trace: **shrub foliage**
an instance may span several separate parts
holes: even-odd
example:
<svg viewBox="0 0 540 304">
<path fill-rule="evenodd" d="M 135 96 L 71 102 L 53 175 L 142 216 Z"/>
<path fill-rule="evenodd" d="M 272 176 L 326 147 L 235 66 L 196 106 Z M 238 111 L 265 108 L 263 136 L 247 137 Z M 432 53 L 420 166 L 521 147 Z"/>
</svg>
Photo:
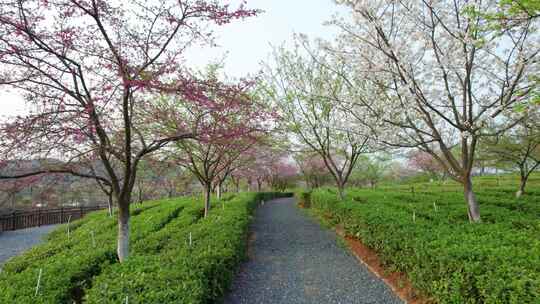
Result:
<svg viewBox="0 0 540 304">
<path fill-rule="evenodd" d="M 339 201 L 330 189 L 319 189 L 312 192 L 310 196 L 312 209 L 335 225 L 341 224 L 347 233 L 360 239 L 364 243 L 378 252 L 382 261 L 389 269 L 405 273 L 417 289 L 438 303 L 540 303 L 540 207 L 537 196 L 533 195 L 517 200 L 513 198 L 513 192 L 503 188 L 478 192 L 483 214 L 483 222 L 479 224 L 469 224 L 464 207 L 462 194 L 455 192 L 443 192 L 425 187 L 411 191 L 409 187 L 398 187 L 393 189 L 371 190 L 349 189 L 345 201 Z M 304 198 L 304 193 L 297 193 Z"/>
<path fill-rule="evenodd" d="M 148 202 L 132 209 L 131 239 L 133 243 L 132 256 L 125 263 L 118 263 L 115 252 L 116 218 L 107 216 L 106 212 L 97 212 L 71 224 L 68 232 L 67 225 L 62 225 L 48 236 L 48 241 L 9 261 L 0 274 L 0 303 L 139 303 L 207 303 L 220 299 L 230 283 L 237 265 L 244 259 L 248 225 L 253 211 L 259 201 L 288 195 L 284 193 L 245 193 L 232 196 L 217 204 L 207 218 L 202 218 L 203 204 L 196 198 L 182 198 Z M 39 288 L 36 288 L 40 271 L 41 275 Z"/>
</svg>

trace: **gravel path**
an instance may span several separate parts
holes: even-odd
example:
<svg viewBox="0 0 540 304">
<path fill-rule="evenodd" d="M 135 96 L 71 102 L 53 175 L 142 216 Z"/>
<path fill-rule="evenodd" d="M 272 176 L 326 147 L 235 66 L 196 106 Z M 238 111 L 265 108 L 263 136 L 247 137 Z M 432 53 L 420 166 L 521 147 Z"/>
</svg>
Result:
<svg viewBox="0 0 540 304">
<path fill-rule="evenodd" d="M 58 225 L 50 225 L 46 226 L 36 227 L 12 231 L 0 232 L 0 266 L 11 257 L 20 254 L 24 251 L 36 245 L 42 241 L 44 236 L 55 228 Z"/>
<path fill-rule="evenodd" d="M 272 200 L 258 209 L 252 228 L 254 240 L 250 247 L 250 259 L 242 267 L 233 284 L 232 291 L 224 299 L 224 304 L 259 304 L 263 303 L 282 304 L 333 304 L 402 303 L 385 284 L 360 263 L 345 248 L 338 244 L 334 231 L 324 229 L 312 219 L 303 214 L 294 204 L 294 198 Z"/>
</svg>

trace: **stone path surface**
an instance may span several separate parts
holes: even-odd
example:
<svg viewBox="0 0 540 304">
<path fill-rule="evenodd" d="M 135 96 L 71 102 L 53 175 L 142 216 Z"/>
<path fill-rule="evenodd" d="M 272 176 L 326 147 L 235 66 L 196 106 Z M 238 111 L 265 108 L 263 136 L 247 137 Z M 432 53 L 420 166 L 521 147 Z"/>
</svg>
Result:
<svg viewBox="0 0 540 304">
<path fill-rule="evenodd" d="M 47 226 L 43 226 L 11 231 L 0 232 L 0 267 L 11 257 L 17 255 L 41 242 L 46 234 L 53 230 L 58 225 L 49 225 Z"/>
<path fill-rule="evenodd" d="M 390 289 L 386 284 L 379 279 L 357 260 L 348 250 L 338 243 L 337 237 L 333 231 L 321 227 L 315 220 L 310 218 L 295 206 L 294 198 L 272 200 L 258 209 L 251 230 L 254 239 L 250 246 L 249 259 L 242 267 L 234 281 L 231 292 L 224 299 L 225 304 L 330 304 L 366 304 L 403 303 Z"/>
</svg>

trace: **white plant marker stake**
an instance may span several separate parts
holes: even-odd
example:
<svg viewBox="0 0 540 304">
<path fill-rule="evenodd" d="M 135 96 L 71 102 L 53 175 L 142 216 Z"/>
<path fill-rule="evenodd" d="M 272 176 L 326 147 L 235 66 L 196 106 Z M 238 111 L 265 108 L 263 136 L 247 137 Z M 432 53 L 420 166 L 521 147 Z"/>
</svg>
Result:
<svg viewBox="0 0 540 304">
<path fill-rule="evenodd" d="M 436 203 L 437 202 L 433 202 L 433 204 L 435 212 L 439 211 L 438 210 Z"/>
<path fill-rule="evenodd" d="M 265 202 L 266 201 L 262 200 L 262 206 L 264 206 Z"/>
<path fill-rule="evenodd" d="M 129 296 L 126 296 L 125 303 L 126 304 L 130 303 L 129 302 Z"/>
<path fill-rule="evenodd" d="M 36 288 L 35 292 L 35 296 L 37 296 L 38 295 L 41 281 L 42 273 L 42 268 L 40 268 L 38 276 L 37 284 L 35 290 Z"/>
<path fill-rule="evenodd" d="M 92 241 L 92 245 L 94 249 L 96 247 L 95 236 L 93 229 L 91 232 Z"/>
<path fill-rule="evenodd" d="M 416 219 L 416 215 L 414 210 L 413 212 L 413 221 L 414 223 Z"/>
<path fill-rule="evenodd" d="M 68 240 L 70 240 L 70 225 L 71 215 L 69 215 L 67 224 L 67 228 Z"/>
<path fill-rule="evenodd" d="M 192 244 L 192 234 L 190 231 L 189 236 L 189 245 L 191 248 Z"/>
</svg>

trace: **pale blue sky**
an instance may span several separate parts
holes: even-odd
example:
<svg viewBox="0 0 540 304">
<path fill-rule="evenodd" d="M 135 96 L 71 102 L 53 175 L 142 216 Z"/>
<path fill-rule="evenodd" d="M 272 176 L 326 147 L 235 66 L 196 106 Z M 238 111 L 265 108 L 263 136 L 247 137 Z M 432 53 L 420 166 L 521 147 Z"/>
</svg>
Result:
<svg viewBox="0 0 540 304">
<path fill-rule="evenodd" d="M 200 50 L 191 49 L 190 55 L 196 62 L 196 66 L 203 66 L 208 62 L 208 58 L 220 58 L 221 54 L 227 52 L 226 73 L 232 76 L 240 77 L 248 73 L 254 73 L 258 71 L 260 61 L 266 59 L 271 50 L 270 45 L 278 46 L 284 42 L 291 42 L 294 33 L 303 33 L 311 37 L 330 39 L 337 33 L 336 29 L 330 26 L 324 26 L 323 22 L 330 20 L 333 14 L 338 13 L 342 15 L 348 14 L 346 9 L 335 4 L 333 0 L 248 0 L 248 6 L 265 10 L 259 16 L 230 24 L 221 28 L 217 31 L 218 37 L 217 42 L 220 48 Z"/>
<path fill-rule="evenodd" d="M 194 68 L 201 68 L 214 59 L 222 58 L 223 54 L 227 53 L 225 64 L 225 73 L 234 77 L 242 77 L 249 73 L 256 73 L 259 69 L 259 63 L 267 58 L 271 50 L 270 45 L 279 45 L 292 40 L 293 33 L 302 33 L 314 38 L 332 39 L 336 32 L 333 27 L 323 26 L 323 22 L 330 20 L 333 14 L 338 13 L 342 15 L 348 14 L 346 9 L 338 6 L 331 0 L 248 0 L 248 7 L 265 10 L 259 16 L 240 21 L 218 28 L 216 42 L 220 47 L 212 49 L 191 48 L 187 54 L 188 64 Z M 22 98 L 15 92 L 6 92 L 4 88 L 0 88 L 0 117 L 25 113 Z M 241 1 L 238 0 L 231 1 L 233 6 Z"/>
</svg>

